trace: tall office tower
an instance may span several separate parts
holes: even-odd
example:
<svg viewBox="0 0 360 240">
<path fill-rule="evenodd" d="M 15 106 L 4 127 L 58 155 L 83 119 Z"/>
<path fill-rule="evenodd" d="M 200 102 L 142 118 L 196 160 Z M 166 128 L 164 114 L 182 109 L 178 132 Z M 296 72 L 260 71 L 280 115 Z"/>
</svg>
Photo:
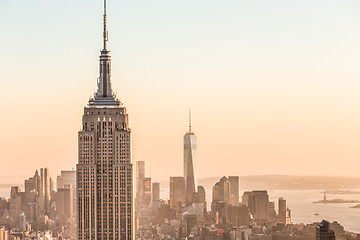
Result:
<svg viewBox="0 0 360 240">
<path fill-rule="evenodd" d="M 25 180 L 25 192 L 22 197 L 22 210 L 26 216 L 26 220 L 30 222 L 31 224 L 35 224 L 36 221 L 39 213 L 39 204 L 40 182 L 40 177 L 37 170 L 36 171 L 34 175 L 34 176 L 30 178 Z"/>
<path fill-rule="evenodd" d="M 21 211 L 21 199 L 20 195 L 21 195 L 20 187 L 18 186 L 15 186 L 11 187 L 11 190 L 9 202 L 9 214 L 14 220 L 17 225 L 19 222 L 20 215 Z"/>
<path fill-rule="evenodd" d="M 185 203 L 185 181 L 184 177 L 170 177 L 170 207 L 173 208 L 181 208 Z"/>
<path fill-rule="evenodd" d="M 272 221 L 272 222 L 277 220 L 277 216 L 275 208 L 275 202 L 270 202 L 266 205 L 268 205 L 267 210 L 268 208 L 267 219 Z"/>
<path fill-rule="evenodd" d="M 134 240 L 133 201 L 133 169 L 131 157 L 131 131 L 129 127 L 128 114 L 126 109 L 113 93 L 111 86 L 110 56 L 106 46 L 108 40 L 106 26 L 106 0 L 104 0 L 104 15 L 103 48 L 101 51 L 99 68 L 100 72 L 97 91 L 95 95 L 84 109 L 84 114 L 82 120 L 82 129 L 78 134 L 77 190 L 78 212 L 78 239 L 107 240 L 111 239 Z"/>
<path fill-rule="evenodd" d="M 197 192 L 195 193 L 193 193 L 192 200 L 193 203 L 201 203 L 203 204 L 203 208 L 205 212 L 207 208 L 206 203 L 207 205 L 206 200 L 206 195 L 205 188 L 202 186 L 198 186 L 197 188 Z"/>
<path fill-rule="evenodd" d="M 213 198 L 212 202 L 220 202 L 229 203 L 229 183 L 228 179 L 224 176 L 213 186 L 213 192 L 212 190 Z"/>
<path fill-rule="evenodd" d="M 279 222 L 284 223 L 286 223 L 286 200 L 281 197 L 281 198 L 278 199 L 278 214 Z"/>
<path fill-rule="evenodd" d="M 217 223 L 223 222 L 221 221 L 227 218 L 224 214 L 218 214 L 225 211 L 224 209 L 226 208 L 229 203 L 229 183 L 228 179 L 224 175 L 213 187 L 212 194 L 211 211 L 211 215 L 214 220 L 215 218 Z"/>
<path fill-rule="evenodd" d="M 152 202 L 159 202 L 160 200 L 160 183 L 156 182 L 155 182 L 153 183 L 152 184 Z"/>
<path fill-rule="evenodd" d="M 38 172 L 38 170 L 36 170 L 35 173 L 35 175 L 33 176 L 35 184 L 35 190 L 37 193 L 38 195 L 40 191 L 40 181 L 41 183 L 40 178 L 40 176 Z"/>
<path fill-rule="evenodd" d="M 56 185 L 57 187 L 57 191 L 62 188 L 71 188 L 72 192 L 71 196 L 73 197 L 72 202 L 73 202 L 73 206 L 71 207 L 72 213 L 72 215 L 75 215 L 76 211 L 76 171 L 72 170 L 63 170 L 59 176 L 57 176 L 57 181 Z"/>
<path fill-rule="evenodd" d="M 71 185 L 65 185 L 64 187 L 60 187 L 56 193 L 55 199 L 56 205 L 56 210 L 57 216 L 65 217 L 70 218 L 73 216 L 73 190 Z"/>
<path fill-rule="evenodd" d="M 40 214 L 47 215 L 49 214 L 50 210 L 51 190 L 50 181 L 50 177 L 48 168 L 41 168 L 40 171 L 40 179 L 39 198 L 39 206 Z"/>
<path fill-rule="evenodd" d="M 327 221 L 323 220 L 318 226 L 317 224 L 316 231 L 316 240 L 335 240 L 335 233 L 330 228 L 330 223 Z"/>
<path fill-rule="evenodd" d="M 291 220 L 291 211 L 288 207 L 286 210 L 285 224 L 291 224 L 292 223 Z"/>
<path fill-rule="evenodd" d="M 152 187 L 151 183 L 151 179 L 150 177 L 146 177 L 145 179 L 144 177 L 144 192 L 143 205 L 147 207 L 150 205 L 151 201 L 151 194 L 152 190 L 151 187 Z"/>
<path fill-rule="evenodd" d="M 189 130 L 184 136 L 184 176 L 185 180 L 186 202 L 186 206 L 191 205 L 192 196 L 195 191 L 196 185 L 196 177 L 195 173 L 196 173 L 197 151 L 197 138 L 195 134 L 191 131 L 191 112 L 189 112 Z"/>
<path fill-rule="evenodd" d="M 20 232 L 24 232 L 26 230 L 26 226 L 27 220 L 25 214 L 22 212 L 21 211 L 19 218 L 19 230 Z"/>
<path fill-rule="evenodd" d="M 55 186 L 55 182 L 50 176 L 50 192 L 51 194 L 55 193 L 56 189 Z"/>
<path fill-rule="evenodd" d="M 144 196 L 145 190 L 145 161 L 136 161 L 136 199 L 137 207 L 139 207 L 144 204 L 143 203 Z"/>
<path fill-rule="evenodd" d="M 57 178 L 57 184 L 56 182 L 57 189 L 59 188 L 63 188 L 67 185 L 69 185 L 73 188 L 77 187 L 76 186 L 76 171 L 72 170 L 63 170 L 59 176 Z"/>
<path fill-rule="evenodd" d="M 251 191 L 253 192 L 245 191 L 242 197 L 242 204 L 247 206 L 252 214 L 254 218 L 254 220 L 268 220 L 270 216 L 269 215 L 270 212 L 269 209 L 273 204 L 269 202 L 269 197 L 267 193 L 267 191 Z"/>
<path fill-rule="evenodd" d="M 237 176 L 229 176 L 228 180 L 229 182 L 229 204 L 231 204 L 233 206 L 238 206 L 239 204 L 239 177 Z"/>
<path fill-rule="evenodd" d="M 25 180 L 25 192 L 28 193 L 32 192 L 36 192 L 36 194 L 38 194 L 40 190 L 40 177 L 37 170 L 36 171 L 33 177 L 30 178 Z"/>
</svg>

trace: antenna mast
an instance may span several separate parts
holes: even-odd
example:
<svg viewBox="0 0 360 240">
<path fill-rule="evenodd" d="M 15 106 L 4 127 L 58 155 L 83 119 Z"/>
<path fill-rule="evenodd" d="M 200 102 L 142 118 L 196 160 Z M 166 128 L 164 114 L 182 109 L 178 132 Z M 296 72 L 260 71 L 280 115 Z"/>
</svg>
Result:
<svg viewBox="0 0 360 240">
<path fill-rule="evenodd" d="M 189 133 L 191 133 L 191 109 L 189 109 Z"/>
<path fill-rule="evenodd" d="M 103 14 L 104 24 L 103 38 L 103 42 L 104 50 L 106 50 L 106 43 L 108 40 L 108 33 L 106 28 L 107 24 L 107 20 L 106 7 L 106 0 L 104 0 L 104 16 Z"/>
</svg>

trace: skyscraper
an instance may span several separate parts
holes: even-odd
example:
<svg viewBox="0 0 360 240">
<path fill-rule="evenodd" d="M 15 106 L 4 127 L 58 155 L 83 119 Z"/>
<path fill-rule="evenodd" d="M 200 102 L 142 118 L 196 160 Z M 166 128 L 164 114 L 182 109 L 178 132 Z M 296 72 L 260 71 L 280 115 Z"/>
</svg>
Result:
<svg viewBox="0 0 360 240">
<path fill-rule="evenodd" d="M 78 239 L 95 239 L 99 240 L 110 239 L 115 239 L 130 240 L 134 239 L 133 204 L 133 169 L 131 157 L 131 131 L 129 127 L 128 115 L 126 109 L 113 93 L 111 86 L 110 56 L 106 46 L 108 39 L 108 35 L 106 29 L 106 0 L 104 0 L 104 16 L 103 49 L 100 56 L 100 75 L 98 79 L 98 87 L 94 97 L 90 99 L 88 104 L 84 109 L 84 113 L 82 121 L 82 129 L 78 134 L 78 153 L 77 176 L 78 220 Z"/>
<path fill-rule="evenodd" d="M 334 231 L 330 229 L 330 224 L 328 221 L 324 220 L 320 223 L 320 224 L 316 226 L 316 240 L 336 240 Z"/>
<path fill-rule="evenodd" d="M 33 177 L 29 177 L 31 178 L 25 180 L 25 192 L 28 193 L 32 192 L 36 192 L 37 195 L 40 191 L 40 177 L 37 170 L 36 171 Z"/>
<path fill-rule="evenodd" d="M 160 200 L 160 183 L 156 182 L 155 182 L 153 183 L 152 184 L 152 202 L 159 202 Z"/>
<path fill-rule="evenodd" d="M 279 222 L 284 223 L 286 223 L 286 200 L 281 197 L 281 198 L 278 199 L 278 214 Z"/>
<path fill-rule="evenodd" d="M 213 198 L 213 202 L 217 202 L 220 201 L 226 203 L 230 202 L 229 201 L 229 183 L 228 179 L 224 176 L 213 186 L 213 192 L 212 190 Z"/>
<path fill-rule="evenodd" d="M 212 218 L 216 220 L 216 222 L 223 222 L 230 221 L 230 216 L 224 212 L 229 212 L 224 209 L 230 209 L 239 205 L 239 176 L 229 176 L 229 178 L 223 176 L 213 187 L 212 193 L 211 214 Z M 236 222 L 235 217 L 235 213 L 233 221 Z M 236 208 L 233 208 L 235 212 Z M 239 210 L 240 212 L 243 210 Z"/>
<path fill-rule="evenodd" d="M 49 214 L 50 208 L 50 194 L 51 190 L 50 185 L 50 179 L 49 172 L 48 168 L 41 168 L 40 171 L 40 183 L 39 202 L 40 213 L 45 215 Z"/>
<path fill-rule="evenodd" d="M 151 201 L 151 190 L 152 192 L 151 185 L 151 179 L 150 177 L 146 177 L 144 180 L 144 193 L 143 202 L 144 206 L 148 207 L 150 205 Z"/>
<path fill-rule="evenodd" d="M 219 223 L 226 219 L 226 217 L 224 213 L 224 209 L 225 209 L 229 202 L 229 183 L 228 179 L 224 175 L 213 187 L 212 193 L 211 212 L 212 218 L 216 220 L 217 223 Z"/>
<path fill-rule="evenodd" d="M 234 206 L 238 206 L 239 204 L 239 177 L 237 176 L 229 176 L 228 180 L 229 182 L 229 204 L 233 205 Z"/>
<path fill-rule="evenodd" d="M 76 211 L 76 171 L 72 170 L 68 170 L 64 171 L 61 171 L 61 173 L 58 177 L 57 175 L 57 184 L 56 182 L 57 187 L 57 191 L 60 191 L 58 190 L 64 188 L 68 188 L 70 187 L 72 191 L 72 194 L 71 194 L 73 198 L 72 200 L 73 204 L 72 209 L 72 215 L 74 215 Z"/>
<path fill-rule="evenodd" d="M 185 181 L 184 177 L 170 177 L 170 207 L 175 208 L 179 207 L 180 209 L 185 203 Z"/>
<path fill-rule="evenodd" d="M 61 216 L 62 217 L 64 216 L 68 218 L 71 218 L 73 213 L 73 190 L 71 186 L 69 185 L 67 185 L 67 186 L 59 188 L 55 195 L 56 209 L 57 216 Z"/>
<path fill-rule="evenodd" d="M 249 209 L 251 213 L 253 216 L 254 220 L 268 220 L 269 218 L 269 209 L 270 205 L 272 205 L 269 201 L 269 197 L 267 191 L 251 191 L 253 192 L 245 191 L 242 197 L 242 204 L 246 205 Z"/>
<path fill-rule="evenodd" d="M 190 205 L 192 200 L 192 196 L 195 191 L 196 185 L 196 177 L 195 173 L 196 173 L 197 151 L 197 138 L 195 134 L 191 131 L 191 112 L 189 112 L 189 130 L 184 136 L 184 170 L 185 186 L 185 190 L 186 206 Z"/>
<path fill-rule="evenodd" d="M 136 161 L 136 203 L 137 207 L 141 207 L 143 204 L 144 195 L 145 189 L 145 161 Z"/>
<path fill-rule="evenodd" d="M 206 203 L 207 205 L 206 200 L 206 195 L 205 188 L 202 186 L 198 186 L 197 188 L 197 192 L 195 193 L 193 193 L 192 200 L 193 203 L 202 203 L 203 205 L 204 210 L 206 211 L 207 208 Z"/>
</svg>

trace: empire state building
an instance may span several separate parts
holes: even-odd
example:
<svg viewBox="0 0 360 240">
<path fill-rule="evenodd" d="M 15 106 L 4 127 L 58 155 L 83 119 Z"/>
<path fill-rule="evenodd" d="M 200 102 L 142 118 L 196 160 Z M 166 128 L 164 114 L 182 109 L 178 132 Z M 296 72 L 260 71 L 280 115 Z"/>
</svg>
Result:
<svg viewBox="0 0 360 240">
<path fill-rule="evenodd" d="M 106 27 L 106 0 L 104 0 L 104 18 L 103 49 L 101 52 L 99 63 L 99 70 L 100 74 L 97 84 L 97 91 L 84 110 L 82 121 L 82 130 L 78 132 L 78 149 L 77 182 L 78 234 L 78 239 L 111 240 L 109 239 L 134 240 L 133 203 L 133 169 L 131 157 L 131 131 L 129 127 L 128 114 L 126 109 L 113 93 L 111 85 L 111 64 L 109 52 L 106 45 L 108 38 Z"/>
</svg>

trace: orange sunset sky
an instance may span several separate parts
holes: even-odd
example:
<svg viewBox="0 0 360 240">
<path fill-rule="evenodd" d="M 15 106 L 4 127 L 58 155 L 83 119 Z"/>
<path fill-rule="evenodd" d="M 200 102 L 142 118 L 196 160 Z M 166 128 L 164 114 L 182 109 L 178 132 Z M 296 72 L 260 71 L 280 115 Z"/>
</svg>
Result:
<svg viewBox="0 0 360 240">
<path fill-rule="evenodd" d="M 112 83 L 117 95 L 128 109 L 133 136 L 133 161 L 146 160 L 149 166 L 149 175 L 155 179 L 166 179 L 170 176 L 182 175 L 182 140 L 188 128 L 188 108 L 192 110 L 192 129 L 198 137 L 198 178 L 225 175 L 280 174 L 303 175 L 333 175 L 360 176 L 360 3 L 356 1 L 286 1 L 235 1 L 198 0 L 171 1 L 161 0 L 118 1 L 108 0 L 108 13 L 109 47 L 112 57 Z M 48 167 L 53 177 L 62 170 L 75 168 L 77 161 L 77 132 L 80 128 L 83 109 L 96 87 L 99 51 L 102 45 L 102 0 L 50 1 L 0 0 L 0 72 L 1 86 L 0 151 L 1 157 L 0 180 L 19 176 L 20 182 L 41 167 Z"/>
</svg>

